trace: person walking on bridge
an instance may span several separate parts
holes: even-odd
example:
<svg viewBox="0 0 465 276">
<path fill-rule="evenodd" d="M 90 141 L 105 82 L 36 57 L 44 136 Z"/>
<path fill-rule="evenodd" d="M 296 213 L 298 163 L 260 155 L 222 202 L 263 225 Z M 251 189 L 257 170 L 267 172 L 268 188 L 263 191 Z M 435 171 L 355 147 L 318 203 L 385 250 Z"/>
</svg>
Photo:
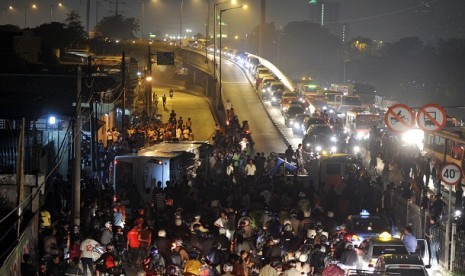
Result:
<svg viewBox="0 0 465 276">
<path fill-rule="evenodd" d="M 163 107 L 166 107 L 166 102 L 167 98 L 165 94 L 164 94 L 162 98 L 162 101 Z"/>
</svg>

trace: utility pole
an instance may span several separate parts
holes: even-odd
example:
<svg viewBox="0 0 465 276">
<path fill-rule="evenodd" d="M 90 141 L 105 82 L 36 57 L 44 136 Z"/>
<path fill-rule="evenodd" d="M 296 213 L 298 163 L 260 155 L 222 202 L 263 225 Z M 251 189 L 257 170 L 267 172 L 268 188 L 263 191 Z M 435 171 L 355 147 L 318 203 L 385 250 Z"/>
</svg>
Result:
<svg viewBox="0 0 465 276">
<path fill-rule="evenodd" d="M 17 226 L 17 240 L 19 240 L 21 235 L 20 231 L 21 227 L 22 207 L 22 203 L 24 199 L 24 144 L 25 122 L 25 118 L 23 118 L 20 133 L 18 144 L 17 168 L 16 173 L 17 195 L 18 216 L 17 223 L 16 228 Z"/>
<path fill-rule="evenodd" d="M 90 5 L 91 0 L 87 0 L 86 11 L 86 32 L 89 37 L 90 35 L 90 25 L 89 27 L 90 23 Z"/>
<path fill-rule="evenodd" d="M 150 45 L 148 47 L 147 66 L 145 72 L 144 80 L 145 86 L 144 84 L 145 92 L 145 109 L 148 115 L 151 116 L 152 114 L 152 101 L 153 103 L 152 94 L 152 55 Z"/>
<path fill-rule="evenodd" d="M 74 226 L 80 228 L 80 205 L 81 183 L 80 185 L 81 177 L 81 137 L 82 139 L 81 130 L 82 126 L 81 109 L 81 101 L 82 69 L 79 65 L 77 76 L 77 88 L 76 111 L 76 130 L 74 140 L 75 138 L 74 161 L 73 198 L 73 218 Z"/>
<path fill-rule="evenodd" d="M 126 98 L 125 79 L 125 72 L 126 68 L 125 59 L 125 51 L 122 51 L 122 60 L 121 67 L 122 79 L 121 83 L 122 89 L 122 130 L 121 128 L 123 140 L 124 141 L 126 137 L 125 124 L 125 118 L 126 102 Z"/>
<path fill-rule="evenodd" d="M 266 20 L 266 0 L 261 0 L 260 17 L 259 37 L 259 43 L 258 56 L 263 57 L 263 56 L 264 36 Z"/>
</svg>

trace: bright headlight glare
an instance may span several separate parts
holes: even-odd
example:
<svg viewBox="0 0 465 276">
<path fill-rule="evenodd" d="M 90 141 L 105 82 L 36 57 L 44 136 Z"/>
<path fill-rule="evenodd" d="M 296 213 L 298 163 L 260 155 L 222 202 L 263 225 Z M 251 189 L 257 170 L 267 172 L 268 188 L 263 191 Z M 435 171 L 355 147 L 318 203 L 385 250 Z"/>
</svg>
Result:
<svg viewBox="0 0 465 276">
<path fill-rule="evenodd" d="M 293 127 L 295 128 L 299 128 L 300 126 L 298 122 L 294 122 Z"/>
<path fill-rule="evenodd" d="M 315 149 L 318 153 L 319 152 L 322 150 L 322 147 L 320 146 L 316 146 Z"/>
<path fill-rule="evenodd" d="M 330 138 L 331 142 L 337 142 L 337 138 L 334 136 L 333 136 Z"/>
<path fill-rule="evenodd" d="M 337 152 L 337 147 L 333 146 L 332 148 L 331 146 L 331 150 L 333 153 Z"/>
<path fill-rule="evenodd" d="M 353 149 L 354 153 L 356 153 L 360 152 L 360 147 L 358 146 L 354 146 Z"/>
</svg>

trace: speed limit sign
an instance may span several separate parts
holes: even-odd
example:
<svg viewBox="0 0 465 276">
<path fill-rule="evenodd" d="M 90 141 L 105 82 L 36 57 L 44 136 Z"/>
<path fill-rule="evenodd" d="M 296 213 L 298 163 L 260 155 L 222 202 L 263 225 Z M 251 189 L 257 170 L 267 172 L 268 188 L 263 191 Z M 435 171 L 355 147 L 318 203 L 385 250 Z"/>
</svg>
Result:
<svg viewBox="0 0 465 276">
<path fill-rule="evenodd" d="M 441 178 L 444 183 L 448 185 L 454 185 L 460 181 L 461 181 L 462 177 L 462 172 L 461 168 L 457 165 L 453 163 L 447 163 L 446 165 L 442 167 L 441 174 Z"/>
</svg>

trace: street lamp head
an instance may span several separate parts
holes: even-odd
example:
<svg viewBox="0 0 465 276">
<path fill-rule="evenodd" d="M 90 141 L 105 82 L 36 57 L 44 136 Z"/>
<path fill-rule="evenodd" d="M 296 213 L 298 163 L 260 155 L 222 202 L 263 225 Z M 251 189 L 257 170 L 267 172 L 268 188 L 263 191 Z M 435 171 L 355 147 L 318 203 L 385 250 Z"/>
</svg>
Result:
<svg viewBox="0 0 465 276">
<path fill-rule="evenodd" d="M 248 5 L 244 4 L 246 5 L 242 5 L 243 10 L 244 9 L 247 9 L 248 7 Z"/>
<path fill-rule="evenodd" d="M 32 4 L 32 6 L 30 6 L 34 9 L 37 9 L 37 5 L 36 4 Z"/>
</svg>

